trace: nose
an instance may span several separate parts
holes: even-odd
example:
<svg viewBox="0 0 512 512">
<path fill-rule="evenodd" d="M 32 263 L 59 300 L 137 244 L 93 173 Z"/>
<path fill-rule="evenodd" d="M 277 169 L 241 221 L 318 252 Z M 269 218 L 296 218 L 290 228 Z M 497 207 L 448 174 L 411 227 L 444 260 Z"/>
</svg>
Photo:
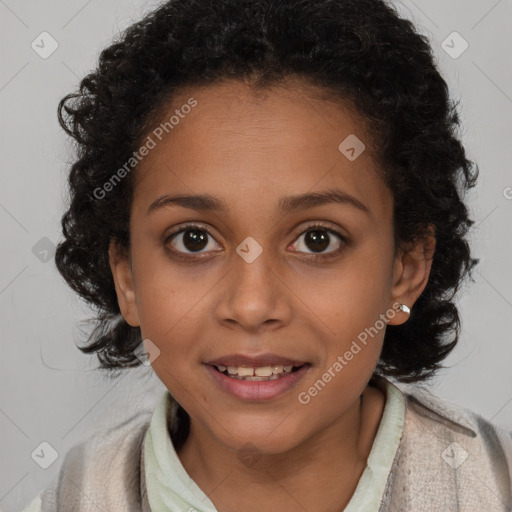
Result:
<svg viewBox="0 0 512 512">
<path fill-rule="evenodd" d="M 219 290 L 218 300 L 215 307 L 215 316 L 218 322 L 230 328 L 236 327 L 254 333 L 264 329 L 276 329 L 289 323 L 292 313 L 290 293 L 281 276 L 270 252 L 264 250 L 254 261 L 246 260 L 237 253 L 233 253 L 231 270 Z"/>
</svg>

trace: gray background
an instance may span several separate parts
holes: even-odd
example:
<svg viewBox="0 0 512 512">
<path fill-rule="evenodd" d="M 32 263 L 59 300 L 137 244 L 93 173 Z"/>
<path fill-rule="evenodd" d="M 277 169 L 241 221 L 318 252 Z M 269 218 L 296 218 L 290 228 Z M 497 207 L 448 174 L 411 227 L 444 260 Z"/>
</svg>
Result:
<svg viewBox="0 0 512 512">
<path fill-rule="evenodd" d="M 55 477 L 65 453 L 71 446 L 96 430 L 144 409 L 152 409 L 165 388 L 145 366 L 112 381 L 93 370 L 96 362 L 74 347 L 81 328 L 80 321 L 88 317 L 89 311 L 64 284 L 49 257 L 60 236 L 60 217 L 64 208 L 66 170 L 72 155 L 66 137 L 57 124 L 56 107 L 62 96 L 75 89 L 79 79 L 94 67 L 100 50 L 120 31 L 157 3 L 138 0 L 74 0 L 32 1 L 0 0 L 0 99 L 2 122 L 0 135 L 2 184 L 0 192 L 0 221 L 2 228 L 2 265 L 0 269 L 1 338 L 0 455 L 0 508 L 4 511 L 18 511 Z M 476 227 L 472 236 L 474 255 L 482 259 L 473 283 L 468 283 L 460 295 L 463 329 L 460 343 L 446 362 L 449 369 L 441 372 L 432 385 L 439 396 L 476 411 L 503 428 L 512 432 L 512 350 L 508 322 L 512 315 L 512 238 L 509 233 L 512 210 L 511 136 L 512 92 L 511 46 L 512 0 L 406 0 L 395 3 L 402 14 L 416 23 L 422 33 L 429 37 L 454 98 L 461 99 L 462 134 L 470 159 L 477 161 L 481 171 L 480 183 L 468 198 Z M 45 440 L 60 454 L 48 469 L 41 468 L 30 455 Z M 53 54 L 44 60 L 30 46 L 46 30 L 60 45 Z M 462 48 L 458 39 L 446 38 L 456 30 L 470 45 L 457 59 L 448 55 L 443 46 L 452 45 L 455 52 Z"/>
</svg>

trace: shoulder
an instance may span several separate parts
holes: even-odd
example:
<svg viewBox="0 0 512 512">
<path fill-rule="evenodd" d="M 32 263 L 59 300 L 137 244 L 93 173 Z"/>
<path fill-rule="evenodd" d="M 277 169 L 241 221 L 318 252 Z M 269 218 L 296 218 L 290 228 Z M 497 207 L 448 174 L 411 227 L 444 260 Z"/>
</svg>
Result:
<svg viewBox="0 0 512 512">
<path fill-rule="evenodd" d="M 26 512 L 40 511 L 47 512 L 64 509 L 82 512 L 96 510 L 97 506 L 106 510 L 140 510 L 140 458 L 144 436 L 150 423 L 152 412 L 146 411 L 111 428 L 99 431 L 85 440 L 72 447 L 66 454 L 57 478 L 34 501 L 40 498 L 40 509 L 32 508 Z"/>
<path fill-rule="evenodd" d="M 402 393 L 405 405 L 405 420 L 403 434 L 394 462 L 387 490 L 389 500 L 394 493 L 400 508 L 415 510 L 485 510 L 512 511 L 512 435 L 470 409 L 452 403 L 439 397 L 423 384 L 413 384 L 393 383 Z"/>
<path fill-rule="evenodd" d="M 512 454 L 512 434 L 502 429 L 476 412 L 469 408 L 458 405 L 438 396 L 425 385 L 414 385 L 397 383 L 394 385 L 400 389 L 405 399 L 407 414 L 411 424 L 414 423 L 417 428 L 427 429 L 430 433 L 442 436 L 437 438 L 451 440 L 456 437 L 461 440 L 466 440 L 470 446 L 486 447 L 487 451 L 472 454 L 484 457 L 491 452 L 495 455 L 501 455 L 507 458 Z"/>
</svg>

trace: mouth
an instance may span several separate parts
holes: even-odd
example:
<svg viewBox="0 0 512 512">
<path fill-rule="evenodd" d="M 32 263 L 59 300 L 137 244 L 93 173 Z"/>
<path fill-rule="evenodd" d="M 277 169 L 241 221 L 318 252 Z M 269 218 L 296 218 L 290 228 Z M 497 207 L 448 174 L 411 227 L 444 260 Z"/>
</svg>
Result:
<svg viewBox="0 0 512 512">
<path fill-rule="evenodd" d="M 205 367 L 216 388 L 240 400 L 254 402 L 278 399 L 297 386 L 299 382 L 305 378 L 312 366 L 310 363 L 303 362 L 274 357 L 254 358 L 250 361 L 246 358 L 237 356 L 228 358 L 231 364 L 221 364 L 228 362 L 224 359 L 205 363 Z M 274 363 L 270 363 L 269 359 L 273 359 Z M 276 364 L 278 363 L 291 363 L 289 364 Z"/>
<path fill-rule="evenodd" d="M 281 379 L 292 373 L 295 373 L 308 363 L 303 363 L 296 365 L 271 365 L 254 367 L 248 366 L 238 366 L 210 365 L 218 372 L 233 379 L 248 381 L 269 381 Z"/>
</svg>

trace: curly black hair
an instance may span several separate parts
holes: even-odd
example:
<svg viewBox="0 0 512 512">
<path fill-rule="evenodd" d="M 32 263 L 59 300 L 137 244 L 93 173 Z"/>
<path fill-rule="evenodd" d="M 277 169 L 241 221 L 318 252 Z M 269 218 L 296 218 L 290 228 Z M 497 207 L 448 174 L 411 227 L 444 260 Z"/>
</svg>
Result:
<svg viewBox="0 0 512 512">
<path fill-rule="evenodd" d="M 464 199 L 465 192 L 475 185 L 479 169 L 468 158 L 456 131 L 459 125 L 458 104 L 450 99 L 448 87 L 438 70 L 427 37 L 419 34 L 411 21 L 401 18 L 393 6 L 380 0 L 169 0 L 129 28 L 112 44 L 101 52 L 96 70 L 83 78 L 77 91 L 64 97 L 58 106 L 59 122 L 76 143 L 76 158 L 69 172 L 70 204 L 62 219 L 63 236 L 56 253 L 57 268 L 69 285 L 96 311 L 96 325 L 82 351 L 97 354 L 101 368 L 113 372 L 141 364 L 133 352 L 141 343 L 140 329 L 128 325 L 121 316 L 108 257 L 108 249 L 111 239 L 129 249 L 129 217 L 135 169 L 108 192 L 108 200 L 99 200 L 97 192 L 133 154 L 163 106 L 184 86 L 213 84 L 226 79 L 247 80 L 255 89 L 267 87 L 294 76 L 325 91 L 331 98 L 350 102 L 369 125 L 383 179 L 393 193 L 395 247 L 425 237 L 433 225 L 437 244 L 427 285 L 412 309 L 407 323 L 387 326 L 381 356 L 375 372 L 407 383 L 429 379 L 443 366 L 439 363 L 453 350 L 460 336 L 460 317 L 453 297 L 478 260 L 471 257 L 466 235 L 472 223 Z"/>
</svg>

